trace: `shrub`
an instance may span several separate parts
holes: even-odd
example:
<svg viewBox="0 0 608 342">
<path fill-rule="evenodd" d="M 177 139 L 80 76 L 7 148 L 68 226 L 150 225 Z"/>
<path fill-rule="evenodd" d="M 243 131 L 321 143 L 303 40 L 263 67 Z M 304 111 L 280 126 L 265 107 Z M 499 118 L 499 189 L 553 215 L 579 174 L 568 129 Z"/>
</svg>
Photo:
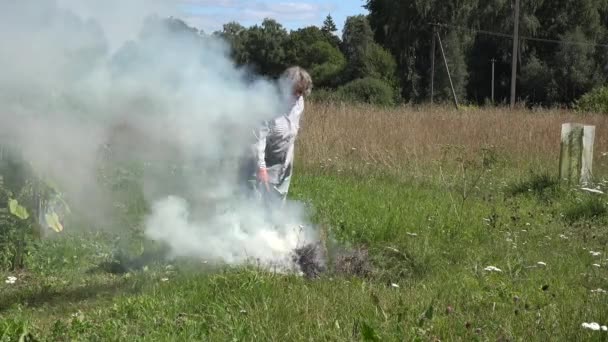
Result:
<svg viewBox="0 0 608 342">
<path fill-rule="evenodd" d="M 361 78 L 353 81 L 343 86 L 338 89 L 338 95 L 341 100 L 352 102 L 366 103 L 371 104 L 385 106 L 391 106 L 395 104 L 396 96 L 395 90 L 392 87 L 381 80 L 373 78 Z"/>
<path fill-rule="evenodd" d="M 589 112 L 608 114 L 608 87 L 600 87 L 592 90 L 583 96 L 577 101 L 576 105 L 576 109 L 580 111 Z"/>
<path fill-rule="evenodd" d="M 329 103 L 335 102 L 339 102 L 341 99 L 337 91 L 331 89 L 323 88 L 317 88 L 315 89 L 314 89 L 309 99 L 314 102 Z"/>
</svg>

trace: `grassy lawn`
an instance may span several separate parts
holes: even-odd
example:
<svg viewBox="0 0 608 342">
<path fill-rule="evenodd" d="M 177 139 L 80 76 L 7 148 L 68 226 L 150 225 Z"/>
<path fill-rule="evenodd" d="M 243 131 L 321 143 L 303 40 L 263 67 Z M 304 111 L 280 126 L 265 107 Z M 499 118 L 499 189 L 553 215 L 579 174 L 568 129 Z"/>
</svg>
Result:
<svg viewBox="0 0 608 342">
<path fill-rule="evenodd" d="M 365 174 L 301 168 L 293 184 L 293 198 L 312 204 L 314 221 L 328 229 L 331 240 L 328 244 L 337 248 L 366 248 L 373 270 L 365 278 L 337 272 L 327 272 L 321 279 L 309 280 L 295 276 L 272 274 L 253 267 L 215 269 L 199 261 L 149 262 L 145 268 L 120 274 L 98 266 L 109 260 L 114 247 L 119 243 L 111 233 L 91 233 L 46 240 L 29 257 L 27 273 L 0 273 L 0 341 L 15 341 L 24 333 L 39 340 L 59 341 L 64 340 L 210 340 L 214 341 L 269 340 L 338 340 L 504 340 L 606 340 L 608 333 L 581 328 L 582 322 L 608 324 L 608 294 L 593 290 L 608 289 L 606 195 L 596 195 L 543 183 L 539 176 L 508 177 L 509 172 L 486 172 L 465 197 L 459 177 L 430 177 L 423 181 L 372 173 Z M 9 275 L 18 278 L 13 285 L 3 282 Z M 501 271 L 485 270 L 492 265 Z"/>
</svg>

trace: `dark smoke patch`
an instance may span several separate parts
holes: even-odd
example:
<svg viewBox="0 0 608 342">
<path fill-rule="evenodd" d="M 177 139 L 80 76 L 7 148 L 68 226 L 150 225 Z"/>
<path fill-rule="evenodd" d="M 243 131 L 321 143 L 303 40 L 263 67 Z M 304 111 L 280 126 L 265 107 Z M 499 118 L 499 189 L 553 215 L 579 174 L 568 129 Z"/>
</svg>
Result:
<svg viewBox="0 0 608 342">
<path fill-rule="evenodd" d="M 360 247 L 341 251 L 335 254 L 333 260 L 330 264 L 332 273 L 341 276 L 366 278 L 372 275 L 372 266 L 370 261 L 368 249 Z M 300 268 L 305 277 L 309 279 L 315 279 L 320 277 L 321 275 L 330 271 L 328 264 L 328 257 L 323 248 L 322 243 L 314 243 L 302 247 L 295 250 L 293 260 Z"/>
<path fill-rule="evenodd" d="M 312 244 L 309 244 L 295 250 L 293 260 L 300 268 L 305 277 L 309 279 L 314 279 L 318 277 L 327 270 L 326 263 L 326 257 L 321 245 L 321 243 L 316 243 Z"/>
</svg>

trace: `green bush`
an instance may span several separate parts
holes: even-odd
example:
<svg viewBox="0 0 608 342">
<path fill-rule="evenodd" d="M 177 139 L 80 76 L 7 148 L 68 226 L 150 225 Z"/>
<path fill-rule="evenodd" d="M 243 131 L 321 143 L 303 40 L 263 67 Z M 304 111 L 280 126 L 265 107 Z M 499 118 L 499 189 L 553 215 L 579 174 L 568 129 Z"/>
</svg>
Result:
<svg viewBox="0 0 608 342">
<path fill-rule="evenodd" d="M 315 88 L 309 98 L 312 102 L 329 103 L 338 102 L 342 100 L 336 90 L 325 88 Z"/>
<path fill-rule="evenodd" d="M 365 103 L 383 106 L 391 106 L 395 104 L 396 100 L 396 94 L 394 89 L 388 84 L 381 80 L 373 78 L 361 78 L 346 84 L 338 89 L 338 96 L 341 100 L 358 103 Z"/>
<path fill-rule="evenodd" d="M 580 111 L 587 112 L 592 112 L 597 113 L 608 114 L 608 87 L 600 87 L 594 89 L 581 97 L 576 104 L 576 109 Z"/>
</svg>

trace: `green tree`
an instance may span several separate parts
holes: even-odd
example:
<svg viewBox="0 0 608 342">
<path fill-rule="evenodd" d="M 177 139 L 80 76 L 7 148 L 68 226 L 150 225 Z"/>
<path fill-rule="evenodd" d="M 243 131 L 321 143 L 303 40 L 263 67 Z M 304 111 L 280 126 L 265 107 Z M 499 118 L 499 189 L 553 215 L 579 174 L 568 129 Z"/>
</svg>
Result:
<svg viewBox="0 0 608 342">
<path fill-rule="evenodd" d="M 389 51 L 381 47 L 379 44 L 373 43 L 369 47 L 365 54 L 366 76 L 382 80 L 394 88 L 399 87 L 396 77 L 397 64 L 394 58 Z"/>
<path fill-rule="evenodd" d="M 442 38 L 442 42 L 446 56 L 452 81 L 457 97 L 462 100 L 467 97 L 467 84 L 469 79 L 469 75 L 466 56 L 468 49 L 469 42 L 467 41 L 470 37 L 465 34 L 462 34 L 456 31 L 451 31 Z M 436 61 L 436 78 L 435 80 L 437 99 L 449 100 L 453 97 L 449 81 L 449 77 L 439 52 Z"/>
<path fill-rule="evenodd" d="M 338 95 L 340 99 L 355 103 L 365 103 L 377 105 L 388 106 L 394 105 L 396 96 L 394 89 L 385 82 L 381 80 L 373 78 L 361 78 L 346 84 L 338 89 Z"/>
<path fill-rule="evenodd" d="M 331 43 L 326 34 L 322 30 L 315 26 L 311 26 L 303 28 L 291 32 L 288 39 L 285 44 L 285 47 L 288 63 L 300 65 L 304 67 L 308 67 L 312 64 L 309 59 L 311 58 L 311 46 L 319 42 L 324 42 Z"/>
<path fill-rule="evenodd" d="M 478 29 L 508 34 L 512 32 L 514 22 L 512 1 L 498 0 L 367 0 L 366 7 L 370 11 L 369 19 L 376 41 L 390 50 L 396 58 L 404 97 L 420 101 L 428 98 L 431 42 L 434 28 L 428 23 L 446 24 L 438 28 L 444 42 L 447 57 L 458 93 L 481 102 L 490 96 L 491 74 L 491 59 L 496 59 L 496 96 L 498 101 L 509 97 L 512 39 L 478 33 L 466 28 Z M 608 70 L 599 66 L 608 65 L 608 56 L 603 49 L 593 47 L 594 43 L 608 43 L 608 0 L 529 0 L 521 2 L 520 25 L 520 36 L 564 41 L 560 44 L 522 38 L 517 59 L 520 66 L 518 77 L 518 98 L 535 103 L 548 103 L 552 102 L 569 103 L 577 95 L 604 80 Z M 445 73 L 440 62 L 436 64 L 436 82 L 440 96 L 445 93 Z M 566 44 L 567 39 L 573 39 L 587 44 Z"/>
<path fill-rule="evenodd" d="M 333 40 L 322 30 L 315 26 L 311 26 L 291 32 L 285 47 L 288 64 L 301 66 L 309 70 L 317 87 L 334 87 L 338 85 L 340 76 L 346 65 L 346 59 Z"/>
<path fill-rule="evenodd" d="M 338 30 L 330 13 L 328 15 L 324 21 L 321 30 L 326 33 L 333 34 L 338 31 Z"/>
<path fill-rule="evenodd" d="M 564 42 L 560 47 L 555 55 L 554 78 L 558 87 L 558 94 L 559 98 L 551 100 L 564 102 L 569 104 L 596 86 L 604 82 L 606 78 L 601 75 L 598 65 L 594 59 L 595 47 L 591 45 L 580 27 L 576 27 L 570 32 L 563 35 L 561 40 Z M 566 42 L 581 42 L 576 44 L 565 43 Z"/>
<path fill-rule="evenodd" d="M 247 33 L 246 48 L 249 64 L 256 69 L 259 73 L 273 77 L 280 75 L 287 66 L 287 55 L 285 49 L 285 45 L 289 37 L 288 33 L 280 23 L 272 19 L 265 19 L 260 26 L 256 25 L 250 28 Z"/>
<path fill-rule="evenodd" d="M 329 43 L 324 41 L 319 41 L 312 45 L 309 51 L 309 57 L 310 65 L 306 68 L 309 68 L 314 82 L 317 87 L 334 87 L 338 86 L 340 76 L 343 72 L 347 64 L 346 59 L 340 51 Z"/>
<path fill-rule="evenodd" d="M 214 33 L 214 35 L 223 39 L 230 44 L 231 50 L 231 56 L 238 65 L 244 65 L 249 63 L 250 57 L 249 59 L 248 42 L 248 30 L 240 24 L 236 22 L 231 22 L 223 25 L 222 31 Z"/>
<path fill-rule="evenodd" d="M 532 54 L 522 66 L 520 72 L 520 78 L 519 80 L 520 86 L 519 90 L 527 102 L 546 105 L 551 105 L 549 99 L 555 98 L 558 96 L 557 87 L 553 80 L 553 75 L 551 74 L 551 70 L 548 64 L 537 57 L 536 55 Z"/>
<path fill-rule="evenodd" d="M 366 56 L 370 47 L 374 43 L 373 32 L 365 16 L 359 15 L 348 17 L 345 23 L 342 40 L 343 44 L 343 51 L 347 59 L 348 63 L 346 74 L 347 81 L 365 77 L 367 74 L 367 69 Z"/>
<path fill-rule="evenodd" d="M 374 41 L 373 32 L 366 17 L 362 15 L 347 18 L 345 25 L 343 36 L 343 47 L 348 63 L 346 68 L 344 77 L 346 81 L 350 81 L 362 78 L 372 78 L 385 81 L 390 87 L 397 87 L 398 83 L 395 78 L 396 70 L 396 62 L 393 56 L 386 50 Z"/>
<path fill-rule="evenodd" d="M 365 7 L 370 11 L 369 21 L 374 33 L 375 40 L 390 51 L 396 58 L 404 98 L 411 100 L 422 100 L 427 98 L 430 82 L 430 54 L 433 29 L 429 23 L 440 23 L 458 26 L 467 26 L 479 0 L 448 0 L 444 1 L 434 0 L 417 1 L 413 0 L 368 0 Z M 460 53 L 457 49 L 467 47 L 458 44 L 469 44 L 471 34 L 459 33 L 458 35 L 450 37 L 443 36 L 446 44 L 455 52 L 448 56 L 452 63 L 462 64 L 462 54 L 467 55 L 467 49 Z M 466 83 L 467 75 L 455 78 L 463 80 L 462 88 Z M 461 68 L 464 72 L 465 68 Z"/>
</svg>

